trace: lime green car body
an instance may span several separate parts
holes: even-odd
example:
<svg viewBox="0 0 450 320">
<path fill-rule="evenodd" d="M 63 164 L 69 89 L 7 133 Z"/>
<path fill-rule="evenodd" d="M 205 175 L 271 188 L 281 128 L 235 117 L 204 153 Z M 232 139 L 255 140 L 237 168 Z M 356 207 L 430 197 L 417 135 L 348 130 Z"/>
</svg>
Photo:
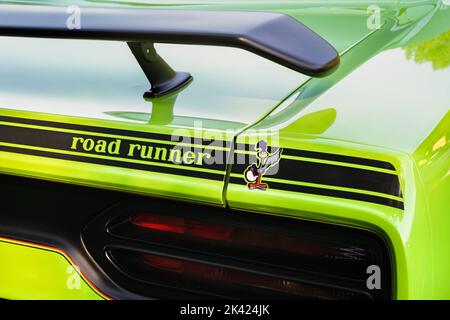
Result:
<svg viewBox="0 0 450 320">
<path fill-rule="evenodd" d="M 61 73 L 62 63 L 57 57 L 56 40 L 0 38 L 7 49 L 1 53 L 0 106 L 0 124 L 7 127 L 32 130 L 37 135 L 46 132 L 70 135 L 72 143 L 64 148 L 13 143 L 0 139 L 0 169 L 2 173 L 109 189 L 255 212 L 323 222 L 371 230 L 381 235 L 389 244 L 394 266 L 393 290 L 395 299 L 450 299 L 450 208 L 450 7 L 441 1 L 202 1 L 149 1 L 80 1 L 79 6 L 119 6 L 206 10 L 243 10 L 281 12 L 293 16 L 330 42 L 341 54 L 341 64 L 335 72 L 324 78 L 310 78 L 237 49 L 171 45 L 161 45 L 160 49 L 176 69 L 192 71 L 194 82 L 171 99 L 145 101 L 140 97 L 147 84 L 132 61 L 117 44 L 103 43 L 94 46 L 83 41 L 68 47 L 81 52 L 78 60 Z M 253 150 L 232 150 L 230 143 L 255 145 L 261 138 L 273 147 L 355 157 L 390 163 L 392 167 L 384 168 L 336 159 L 321 159 L 290 153 L 281 155 L 280 170 L 287 161 L 334 165 L 366 170 L 395 177 L 400 182 L 401 194 L 392 194 L 350 186 L 338 186 L 271 176 L 263 177 L 269 188 L 264 192 L 248 189 L 241 168 L 230 164 L 220 169 L 207 167 L 201 154 L 192 155 L 192 166 L 180 169 L 176 164 L 150 161 L 153 169 L 146 171 L 131 168 L 150 164 L 148 158 L 117 160 L 113 149 L 89 154 L 89 163 L 66 158 L 80 156 L 86 146 L 77 137 L 90 135 L 96 147 L 101 139 L 132 140 L 136 152 L 161 140 L 142 137 L 135 132 L 222 140 L 228 143 L 210 148 L 238 154 L 256 154 Z M 76 264 L 61 250 L 0 237 L 0 259 L 9 263 L 0 263 L 0 297 L 5 298 L 38 298 L 85 299 L 108 298 L 96 289 L 95 279 L 87 279 L 80 270 L 82 290 L 73 291 L 67 284 L 67 277 L 78 272 L 70 266 Z M 328 191 L 337 191 L 378 200 L 369 201 L 292 191 L 296 188 L 311 188 Z M 100 62 L 93 59 L 94 51 L 118 50 Z M 35 64 L 34 77 L 25 78 L 27 63 Z M 55 54 L 50 57 L 38 50 L 47 44 Z M 381 12 L 379 22 L 374 15 L 373 2 Z M 31 45 L 34 53 L 23 54 L 22 49 Z M 33 152 L 51 153 L 58 156 L 36 156 Z M 98 164 L 96 160 L 109 161 L 109 165 Z M 41 0 L 38 4 L 49 5 L 53 2 Z M 192 139 L 186 145 L 201 144 Z M 114 128 L 117 132 L 107 133 L 107 128 Z M 180 143 L 164 141 L 170 146 Z M 7 147 L 22 151 L 11 152 Z M 73 80 L 63 78 L 71 74 Z"/>
</svg>

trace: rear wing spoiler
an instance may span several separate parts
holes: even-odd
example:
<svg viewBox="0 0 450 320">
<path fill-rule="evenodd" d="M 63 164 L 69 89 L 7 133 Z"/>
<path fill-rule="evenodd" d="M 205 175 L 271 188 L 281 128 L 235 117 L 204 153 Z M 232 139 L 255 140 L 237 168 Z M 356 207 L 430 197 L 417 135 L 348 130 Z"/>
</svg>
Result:
<svg viewBox="0 0 450 320">
<path fill-rule="evenodd" d="M 339 55 L 333 46 L 311 30 L 290 16 L 276 13 L 254 12 L 197 11 L 140 9 L 104 8 L 80 8 L 80 28 L 69 28 L 67 22 L 70 15 L 65 7 L 18 5 L 0 5 L 0 36 L 34 37 L 126 41 L 152 86 L 146 96 L 157 97 L 179 89 L 192 80 L 191 74 L 183 72 L 176 72 L 156 53 L 153 43 L 192 44 L 237 47 L 251 52 L 296 71 L 314 77 L 322 77 L 333 71 L 339 63 Z"/>
</svg>

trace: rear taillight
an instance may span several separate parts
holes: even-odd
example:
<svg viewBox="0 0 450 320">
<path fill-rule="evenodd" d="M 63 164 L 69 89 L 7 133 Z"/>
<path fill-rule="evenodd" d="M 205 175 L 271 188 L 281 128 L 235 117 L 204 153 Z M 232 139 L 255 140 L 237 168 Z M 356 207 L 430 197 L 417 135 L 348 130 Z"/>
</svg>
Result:
<svg viewBox="0 0 450 320">
<path fill-rule="evenodd" d="M 306 298 L 341 299 L 391 298 L 391 267 L 388 250 L 383 240 L 374 234 L 361 230 L 298 220 L 237 212 L 224 209 L 185 205 L 179 207 L 169 203 L 155 206 L 139 205 L 119 206 L 89 226 L 83 236 L 88 248 L 98 260 L 105 261 L 111 274 L 117 273 L 117 280 L 134 291 L 146 296 L 168 298 L 174 297 L 189 298 L 219 297 L 238 298 Z M 367 286 L 367 268 L 376 264 L 382 270 L 380 290 L 370 290 Z"/>
<path fill-rule="evenodd" d="M 152 254 L 133 252 L 118 249 L 112 250 L 107 254 L 120 266 L 137 277 L 143 279 L 149 283 L 162 284 L 167 287 L 179 288 L 183 290 L 187 289 L 194 293 L 207 293 L 212 297 L 251 298 L 271 298 L 278 299 L 285 298 L 289 299 L 296 298 L 339 299 L 366 299 L 370 297 L 363 293 L 336 287 L 329 287 L 318 284 L 302 282 L 288 277 L 280 277 L 273 274 L 257 273 L 253 270 L 249 271 L 217 265 L 212 265 L 207 263 Z"/>
<path fill-rule="evenodd" d="M 131 216 L 130 220 L 132 224 L 153 231 L 162 231 L 177 234 L 181 234 L 186 238 L 195 239 L 201 241 L 219 241 L 223 244 L 230 244 L 268 251 L 274 250 L 286 253 L 312 255 L 325 255 L 329 254 L 336 255 L 342 254 L 343 259 L 348 258 L 346 252 L 336 252 L 336 248 L 328 246 L 324 243 L 310 241 L 296 237 L 276 234 L 253 229 L 225 225 L 216 223 L 214 224 L 193 219 L 189 219 L 158 214 L 144 213 L 136 213 Z M 357 259 L 359 257 L 355 256 L 353 258 Z M 363 251 L 360 255 L 364 255 Z"/>
</svg>

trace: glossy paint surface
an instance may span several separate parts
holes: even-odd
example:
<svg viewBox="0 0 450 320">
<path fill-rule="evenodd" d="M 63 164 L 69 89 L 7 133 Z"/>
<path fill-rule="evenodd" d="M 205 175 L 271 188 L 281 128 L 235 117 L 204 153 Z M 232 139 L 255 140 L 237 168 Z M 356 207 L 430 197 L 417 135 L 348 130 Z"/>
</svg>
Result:
<svg viewBox="0 0 450 320">
<path fill-rule="evenodd" d="M 396 297 L 400 299 L 416 299 L 449 298 L 449 279 L 447 273 L 450 257 L 447 253 L 447 237 L 443 231 L 449 224 L 448 197 L 442 196 L 449 193 L 450 155 L 447 142 L 450 131 L 448 120 L 450 104 L 450 69 L 445 62 L 449 53 L 448 48 L 449 8 L 434 12 L 438 21 L 431 27 L 424 28 L 425 35 L 417 33 L 417 25 L 423 25 L 422 20 L 411 22 L 400 31 L 401 38 L 410 32 L 410 43 L 399 39 L 394 26 L 401 21 L 387 21 L 383 28 L 376 31 L 342 56 L 342 67 L 325 83 L 312 79 L 301 86 L 290 105 L 281 110 L 277 109 L 253 128 L 261 130 L 256 138 L 252 132 L 238 137 L 238 142 L 258 141 L 261 137 L 277 146 L 386 160 L 392 163 L 401 181 L 406 209 L 402 210 L 341 199 L 334 201 L 327 197 L 272 190 L 264 193 L 247 190 L 246 185 L 228 184 L 227 200 L 230 206 L 265 212 L 275 212 L 282 215 L 288 214 L 308 219 L 321 220 L 367 228 L 377 227 L 389 240 L 395 253 L 397 281 Z M 428 63 L 417 63 L 418 57 L 407 57 L 408 48 L 428 52 Z M 276 182 L 276 175 L 265 179 L 270 189 L 270 181 Z M 283 170 L 283 159 L 278 170 Z M 390 39 L 394 42 L 384 47 Z"/>
<path fill-rule="evenodd" d="M 192 72 L 196 80 L 173 101 L 146 102 L 141 99 L 141 92 L 147 89 L 147 82 L 124 48 L 117 44 L 104 43 L 94 46 L 80 42 L 75 48 L 85 48 L 70 66 L 64 67 L 63 49 L 71 46 L 33 45 L 42 54 L 36 54 L 27 66 L 23 49 L 34 40 L 0 39 L 8 48 L 0 53 L 1 61 L 10 61 L 2 71 L 0 94 L 1 115 L 168 134 L 180 129 L 200 137 L 213 134 L 253 146 L 262 138 L 271 146 L 351 156 L 390 162 L 394 167 L 389 173 L 399 177 L 405 210 L 367 202 L 272 189 L 269 184 L 277 182 L 276 176 L 264 178 L 270 187 L 265 191 L 248 189 L 241 173 L 221 172 L 222 180 L 216 181 L 112 167 L 45 158 L 4 152 L 0 152 L 0 167 L 3 172 L 153 195 L 219 205 L 266 214 L 273 214 L 333 223 L 372 230 L 384 236 L 391 249 L 396 278 L 393 289 L 397 299 L 435 299 L 450 298 L 450 253 L 449 242 L 450 147 L 450 99 L 449 34 L 450 9 L 438 1 L 325 1 L 319 5 L 313 1 L 145 1 L 116 2 L 84 1 L 79 5 L 146 6 L 217 10 L 265 10 L 290 14 L 317 32 L 337 48 L 342 58 L 341 67 L 326 79 L 311 79 L 234 49 L 165 45 L 160 47 L 161 53 L 178 69 Z M 375 2 L 382 10 L 381 28 L 372 30 L 367 27 L 367 7 Z M 328 164 L 366 169 L 362 166 L 334 161 L 324 161 Z M 345 190 L 367 195 L 371 192 L 351 188 Z M 242 184 L 226 182 L 232 177 L 242 179 Z M 201 120 L 203 128 L 195 131 L 194 123 Z M 313 185 L 318 188 L 339 189 L 323 185 Z M 283 171 L 283 156 L 278 170 Z M 31 67 L 35 72 L 26 77 Z M 46 55 L 56 53 L 51 60 Z"/>
<path fill-rule="evenodd" d="M 5 299 L 30 299 L 57 300 L 61 299 L 68 300 L 84 300 L 91 299 L 95 300 L 104 299 L 101 294 L 94 291 L 82 276 L 78 272 L 72 264 L 64 255 L 57 251 L 50 248 L 45 248 L 9 239 L 0 238 L 0 255 L 2 259 L 2 263 L 0 267 L 0 295 Z"/>
</svg>

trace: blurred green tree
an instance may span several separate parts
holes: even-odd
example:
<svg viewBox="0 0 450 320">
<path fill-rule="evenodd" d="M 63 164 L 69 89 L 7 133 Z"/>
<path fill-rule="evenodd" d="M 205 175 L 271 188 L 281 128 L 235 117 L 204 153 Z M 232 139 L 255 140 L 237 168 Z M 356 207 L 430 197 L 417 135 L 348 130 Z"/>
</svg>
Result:
<svg viewBox="0 0 450 320">
<path fill-rule="evenodd" d="M 433 70 L 437 70 L 447 68 L 450 64 L 450 30 L 449 30 L 435 37 L 418 43 L 405 46 L 404 49 L 406 53 L 406 57 L 410 60 L 413 59 L 416 63 L 420 63 L 431 62 L 432 64 Z"/>
</svg>

